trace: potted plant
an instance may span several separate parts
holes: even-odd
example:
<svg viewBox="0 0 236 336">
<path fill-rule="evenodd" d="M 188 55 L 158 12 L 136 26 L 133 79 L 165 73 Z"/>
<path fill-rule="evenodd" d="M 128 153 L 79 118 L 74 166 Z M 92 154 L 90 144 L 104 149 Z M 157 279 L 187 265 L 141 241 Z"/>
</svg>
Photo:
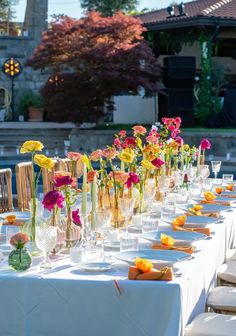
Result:
<svg viewBox="0 0 236 336">
<path fill-rule="evenodd" d="M 43 97 L 38 93 L 36 93 L 32 91 L 27 91 L 23 94 L 22 94 L 19 106 L 19 109 L 20 115 L 24 115 L 26 120 L 27 118 L 28 120 L 29 121 L 43 121 L 44 109 L 45 104 L 44 101 Z"/>
</svg>

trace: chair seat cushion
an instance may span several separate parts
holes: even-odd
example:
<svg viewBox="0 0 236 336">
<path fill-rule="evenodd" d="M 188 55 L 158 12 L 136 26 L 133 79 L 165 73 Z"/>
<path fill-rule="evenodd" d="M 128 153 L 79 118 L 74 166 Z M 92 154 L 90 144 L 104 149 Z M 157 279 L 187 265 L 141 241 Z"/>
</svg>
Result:
<svg viewBox="0 0 236 336">
<path fill-rule="evenodd" d="M 207 305 L 212 308 L 215 309 L 224 310 L 233 312 L 235 311 L 236 313 L 236 288 L 234 287 L 215 287 L 210 293 L 207 300 Z"/>
<path fill-rule="evenodd" d="M 236 261 L 228 261 L 227 263 L 222 265 L 218 270 L 217 274 L 220 279 L 233 283 L 236 283 Z"/>
<path fill-rule="evenodd" d="M 236 250 L 234 249 L 228 249 L 226 255 L 226 260 L 229 261 L 236 261 Z"/>
<path fill-rule="evenodd" d="M 185 336 L 236 336 L 236 316 L 230 315 L 211 313 L 202 313 L 195 318 L 185 329 Z"/>
</svg>

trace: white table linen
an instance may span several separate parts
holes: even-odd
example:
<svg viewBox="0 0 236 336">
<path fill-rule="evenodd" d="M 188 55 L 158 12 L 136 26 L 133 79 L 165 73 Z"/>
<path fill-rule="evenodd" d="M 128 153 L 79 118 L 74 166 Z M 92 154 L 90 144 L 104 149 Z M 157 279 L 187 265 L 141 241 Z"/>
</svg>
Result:
<svg viewBox="0 0 236 336">
<path fill-rule="evenodd" d="M 236 211 L 227 213 L 223 222 L 211 225 L 214 234 L 208 239 L 196 242 L 197 253 L 193 254 L 193 259 L 176 264 L 182 276 L 169 283 L 158 281 L 131 281 L 127 279 L 128 265 L 122 262 L 116 262 L 111 270 L 104 273 L 90 273 L 82 271 L 76 266 L 71 266 L 69 257 L 55 262 L 55 268 L 50 271 L 39 271 L 33 267 L 29 271 L 21 273 L 14 272 L 8 268 L 6 261 L 1 263 L 0 276 L 0 336 L 103 336 L 182 336 L 185 327 L 197 314 L 204 312 L 206 299 L 210 289 L 215 286 L 217 267 L 224 262 L 227 247 L 231 248 L 235 246 L 234 218 Z M 118 281 L 121 291 L 121 295 L 115 286 L 114 279 Z"/>
</svg>

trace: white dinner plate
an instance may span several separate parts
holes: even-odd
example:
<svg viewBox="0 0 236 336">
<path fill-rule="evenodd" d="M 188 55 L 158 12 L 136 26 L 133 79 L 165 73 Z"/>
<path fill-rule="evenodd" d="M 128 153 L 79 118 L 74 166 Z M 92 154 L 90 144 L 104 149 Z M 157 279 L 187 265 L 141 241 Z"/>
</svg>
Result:
<svg viewBox="0 0 236 336">
<path fill-rule="evenodd" d="M 199 228 L 205 226 L 209 224 L 217 224 L 215 223 L 219 222 L 219 218 L 208 217 L 204 216 L 187 216 L 187 218 L 184 226 L 190 226 L 193 224 L 197 224 Z M 172 222 L 176 217 L 176 216 L 172 218 L 166 218 L 162 219 L 162 221 L 168 223 L 168 224 L 172 224 Z"/>
<path fill-rule="evenodd" d="M 161 234 L 163 234 L 171 236 L 175 240 L 175 244 L 176 246 L 181 245 L 190 245 L 194 242 L 198 241 L 199 240 L 206 239 L 207 237 L 206 235 L 198 232 L 184 231 L 176 231 L 168 230 L 170 231 L 156 232 L 149 232 L 142 235 L 142 237 L 153 242 L 154 243 L 161 243 Z"/>
<path fill-rule="evenodd" d="M 84 271 L 93 272 L 102 272 L 110 270 L 112 268 L 110 263 L 102 262 L 87 262 L 79 265 Z"/>
<path fill-rule="evenodd" d="M 174 263 L 190 259 L 193 257 L 191 255 L 183 252 L 171 250 L 142 250 L 136 251 L 138 250 L 134 250 L 130 251 L 126 251 L 115 254 L 114 253 L 114 257 L 118 259 L 126 262 L 133 265 L 137 257 L 141 258 L 146 259 L 153 263 L 154 267 L 156 265 L 160 266 L 160 265 L 164 267 L 169 265 L 173 265 Z"/>
<path fill-rule="evenodd" d="M 218 212 L 231 210 L 232 208 L 231 206 L 227 206 L 216 204 L 202 204 L 203 208 L 202 207 L 201 212 L 205 213 L 206 212 L 211 212 L 213 213 Z M 188 205 L 184 208 L 187 210 L 194 207 L 194 204 L 189 204 L 191 205 Z"/>
</svg>

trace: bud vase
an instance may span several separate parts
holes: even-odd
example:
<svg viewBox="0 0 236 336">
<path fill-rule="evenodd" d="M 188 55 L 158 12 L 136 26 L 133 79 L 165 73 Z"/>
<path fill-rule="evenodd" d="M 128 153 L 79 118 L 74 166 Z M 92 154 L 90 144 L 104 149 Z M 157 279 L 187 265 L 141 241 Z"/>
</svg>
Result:
<svg viewBox="0 0 236 336">
<path fill-rule="evenodd" d="M 12 250 L 10 254 L 9 253 L 8 262 L 9 266 L 11 266 L 14 270 L 19 271 L 24 271 L 30 268 L 32 261 L 30 253 L 25 249 L 27 248 L 20 248 L 18 249 Z"/>
</svg>

